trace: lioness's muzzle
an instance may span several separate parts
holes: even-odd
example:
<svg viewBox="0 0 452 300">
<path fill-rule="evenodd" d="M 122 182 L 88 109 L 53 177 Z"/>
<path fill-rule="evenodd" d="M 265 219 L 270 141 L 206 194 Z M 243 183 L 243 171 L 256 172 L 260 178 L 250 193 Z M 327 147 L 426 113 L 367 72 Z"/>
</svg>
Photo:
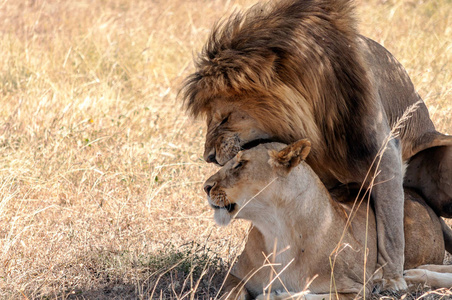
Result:
<svg viewBox="0 0 452 300">
<path fill-rule="evenodd" d="M 213 209 L 225 209 L 230 213 L 234 211 L 236 205 L 235 203 L 231 203 L 224 206 L 218 206 L 211 203 L 210 204 Z"/>
</svg>

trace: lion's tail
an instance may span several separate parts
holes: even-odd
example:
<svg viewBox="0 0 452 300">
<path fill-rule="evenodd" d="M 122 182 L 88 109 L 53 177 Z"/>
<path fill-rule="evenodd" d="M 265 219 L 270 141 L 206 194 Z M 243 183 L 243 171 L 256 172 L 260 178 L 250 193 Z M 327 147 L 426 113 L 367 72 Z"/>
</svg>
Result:
<svg viewBox="0 0 452 300">
<path fill-rule="evenodd" d="M 445 247 L 446 251 L 452 254 L 452 230 L 445 222 L 441 217 L 439 217 L 443 233 L 444 241 L 445 243 Z"/>
</svg>

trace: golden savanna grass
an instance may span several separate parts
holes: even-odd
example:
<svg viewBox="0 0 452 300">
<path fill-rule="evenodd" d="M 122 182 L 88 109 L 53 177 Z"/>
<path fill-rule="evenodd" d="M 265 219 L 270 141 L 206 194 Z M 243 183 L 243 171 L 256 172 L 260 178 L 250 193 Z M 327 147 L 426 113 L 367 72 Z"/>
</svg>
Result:
<svg viewBox="0 0 452 300">
<path fill-rule="evenodd" d="M 203 121 L 193 121 L 181 109 L 181 100 L 176 97 L 183 78 L 194 70 L 192 59 L 201 48 L 214 21 L 236 9 L 246 8 L 255 2 L 248 0 L 189 0 L 150 1 L 106 0 L 53 1 L 35 0 L 0 0 L 0 299 L 107 298 L 208 298 L 216 295 L 226 268 L 240 250 L 247 225 L 239 221 L 228 228 L 220 228 L 214 225 L 201 188 L 203 180 L 217 169 L 201 160 L 205 127 Z M 357 4 L 361 32 L 381 43 L 393 53 L 407 69 L 415 85 L 427 104 L 434 122 L 440 131 L 452 133 L 452 0 L 419 1 L 395 0 L 359 0 Z"/>
</svg>

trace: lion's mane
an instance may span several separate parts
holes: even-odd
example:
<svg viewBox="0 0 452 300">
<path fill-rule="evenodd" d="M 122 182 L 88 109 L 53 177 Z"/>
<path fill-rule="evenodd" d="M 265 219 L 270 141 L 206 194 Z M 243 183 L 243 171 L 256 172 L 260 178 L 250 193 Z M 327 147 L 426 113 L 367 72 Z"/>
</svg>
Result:
<svg viewBox="0 0 452 300">
<path fill-rule="evenodd" d="M 284 0 L 273 4 L 269 3 L 256 5 L 245 13 L 236 13 L 226 20 L 216 24 L 204 48 L 195 63 L 198 70 L 186 79 L 182 92 L 186 108 L 195 118 L 209 113 L 211 100 L 216 98 L 232 102 L 261 122 L 267 131 L 273 133 L 280 141 L 288 143 L 301 137 L 307 137 L 313 141 L 312 158 L 318 161 L 326 159 L 344 164 L 342 169 L 352 169 L 375 154 L 376 145 L 372 138 L 364 136 L 359 129 L 365 126 L 366 118 L 376 106 L 375 97 L 360 48 L 353 13 L 354 7 L 349 0 Z"/>
</svg>

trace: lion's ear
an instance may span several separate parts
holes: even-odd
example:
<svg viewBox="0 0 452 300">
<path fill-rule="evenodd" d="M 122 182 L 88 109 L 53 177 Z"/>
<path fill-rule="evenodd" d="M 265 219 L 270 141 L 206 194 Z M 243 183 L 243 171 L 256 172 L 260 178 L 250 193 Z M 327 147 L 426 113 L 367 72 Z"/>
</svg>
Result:
<svg viewBox="0 0 452 300">
<path fill-rule="evenodd" d="M 306 139 L 302 139 L 285 147 L 285 148 L 279 151 L 274 150 L 270 151 L 270 158 L 269 162 L 272 166 L 277 167 L 282 167 L 289 171 L 293 168 L 297 166 L 301 161 L 306 159 L 311 149 L 311 145 L 310 141 Z"/>
</svg>

